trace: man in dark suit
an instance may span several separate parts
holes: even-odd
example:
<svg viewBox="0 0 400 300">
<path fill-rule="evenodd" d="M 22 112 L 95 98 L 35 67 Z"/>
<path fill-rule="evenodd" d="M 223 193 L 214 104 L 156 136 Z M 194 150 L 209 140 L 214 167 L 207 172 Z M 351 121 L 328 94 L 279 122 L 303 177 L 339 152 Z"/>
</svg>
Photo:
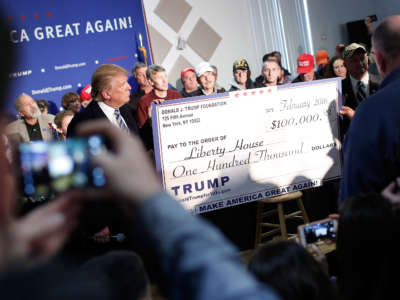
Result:
<svg viewBox="0 0 400 300">
<path fill-rule="evenodd" d="M 130 99 L 130 91 L 131 87 L 127 81 L 129 73 L 123 68 L 119 66 L 111 64 L 104 64 L 97 68 L 93 74 L 91 83 L 92 87 L 92 91 L 91 92 L 93 100 L 84 110 L 75 115 L 68 127 L 67 133 L 67 137 L 71 137 L 76 135 L 76 131 L 77 125 L 88 120 L 103 119 L 107 119 L 113 124 L 130 133 L 138 133 L 136 122 L 133 117 L 128 103 Z"/>
<path fill-rule="evenodd" d="M 344 62 L 350 76 L 342 81 L 342 85 L 343 105 L 347 106 L 355 110 L 358 105 L 367 97 L 375 93 L 379 87 L 379 83 L 372 79 L 368 71 L 368 56 L 365 47 L 357 43 L 353 43 L 346 47 L 343 54 L 344 56 Z"/>
<path fill-rule="evenodd" d="M 92 76 L 91 84 L 92 88 L 91 92 L 93 100 L 87 107 L 75 115 L 68 127 L 67 132 L 67 138 L 75 136 L 78 126 L 86 121 L 98 119 L 107 119 L 114 125 L 121 128 L 121 130 L 134 134 L 139 133 L 135 120 L 132 115 L 129 105 L 131 87 L 127 81 L 129 73 L 123 68 L 119 66 L 111 64 L 104 64 L 97 68 Z M 84 211 L 81 218 L 81 225 L 73 240 L 68 246 L 68 253 L 79 256 L 84 259 L 124 245 L 112 245 L 110 238 L 112 234 L 124 232 L 125 224 L 121 223 L 120 218 L 121 214 L 119 208 L 110 203 L 86 203 Z"/>
<path fill-rule="evenodd" d="M 349 76 L 342 80 L 342 108 L 341 113 L 344 117 L 342 129 L 342 134 L 346 133 L 349 127 L 350 121 L 354 115 L 357 106 L 367 97 L 375 93 L 379 88 L 379 84 L 374 77 L 369 74 L 368 69 L 368 57 L 366 49 L 364 46 L 356 43 L 353 43 L 346 47 L 343 53 L 344 63 L 347 69 Z"/>
</svg>

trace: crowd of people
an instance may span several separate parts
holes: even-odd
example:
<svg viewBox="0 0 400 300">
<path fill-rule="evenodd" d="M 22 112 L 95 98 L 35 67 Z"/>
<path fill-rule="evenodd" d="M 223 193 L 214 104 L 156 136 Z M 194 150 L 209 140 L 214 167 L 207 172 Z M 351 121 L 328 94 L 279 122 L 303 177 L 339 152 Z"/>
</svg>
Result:
<svg viewBox="0 0 400 300">
<path fill-rule="evenodd" d="M 297 57 L 297 77 L 293 78 L 289 71 L 282 66 L 280 52 L 274 51 L 263 56 L 263 61 L 260 75 L 253 82 L 249 65 L 246 59 L 238 59 L 233 64 L 233 79 L 227 90 L 217 84 L 217 69 L 208 62 L 202 62 L 195 68 L 187 67 L 181 70 L 182 91 L 178 91 L 168 83 L 167 72 L 163 67 L 155 64 L 150 66 L 138 61 L 132 69 L 132 74 L 138 85 L 137 90 L 131 93 L 128 104 L 137 127 L 133 132 L 140 132 L 147 148 L 152 148 L 151 113 L 150 107 L 152 102 L 161 103 L 166 100 L 207 95 L 223 92 L 257 88 L 329 78 L 338 77 L 342 78 L 342 114 L 345 118 L 343 129 L 345 133 L 359 103 L 366 97 L 376 92 L 382 79 L 380 75 L 369 71 L 376 64 L 373 56 L 363 44 L 353 43 L 347 46 L 340 44 L 335 48 L 335 55 L 331 58 L 326 50 L 320 50 L 314 55 L 304 53 Z M 49 103 L 45 100 L 37 100 L 37 107 L 33 107 L 34 100 L 28 95 L 23 93 L 15 101 L 15 108 L 21 118 L 8 126 L 9 136 L 18 142 L 42 139 L 48 140 L 54 137 L 65 140 L 67 133 L 67 128 L 72 116 L 86 109 L 92 99 L 92 85 L 88 85 L 82 91 L 80 95 L 74 92 L 69 92 L 64 95 L 61 102 L 62 110 L 56 118 L 48 113 Z M 56 128 L 47 128 L 49 123 L 54 123 Z M 94 115 L 89 118 L 98 118 Z M 40 110 L 42 116 L 38 117 Z M 102 106 L 102 112 L 106 107 Z M 24 130 L 26 125 L 28 131 Z M 89 110 L 93 110 L 89 105 Z"/>
<path fill-rule="evenodd" d="M 319 260 L 295 242 L 277 242 L 261 246 L 255 253 L 247 269 L 241 261 L 236 248 L 212 225 L 184 210 L 174 198 L 163 191 L 152 162 L 151 102 L 160 103 L 168 100 L 226 92 L 217 83 L 217 68 L 205 61 L 194 68 L 186 67 L 181 72 L 183 87 L 181 92 L 169 86 L 166 69 L 158 65 L 135 64 L 132 73 L 139 86 L 133 94 L 128 82 L 129 72 L 120 66 L 109 64 L 99 66 L 93 74 L 90 86 L 85 87 L 80 94 L 69 92 L 62 97 L 63 111 L 55 116 L 49 115 L 47 101 L 36 101 L 24 92 L 15 101 L 15 108 L 21 118 L 9 124 L 1 124 L 0 155 L 0 183 L 2 194 L 0 201 L 0 295 L 6 299 L 72 299 L 90 297 L 101 299 L 151 299 L 150 281 L 156 280 L 168 299 L 389 299 L 397 298 L 395 273 L 399 265 L 397 242 L 400 200 L 400 124 L 400 101 L 400 14 L 386 19 L 372 32 L 372 50 L 359 43 L 337 46 L 335 56 L 331 58 L 326 50 L 320 50 L 314 55 L 303 53 L 297 59 L 297 75 L 296 79 L 282 66 L 279 51 L 270 52 L 263 57 L 262 74 L 252 81 L 249 65 L 244 58 L 233 62 L 233 80 L 229 91 L 264 87 L 336 77 L 342 78 L 343 152 L 343 172 L 339 197 L 340 209 L 332 218 L 338 219 L 337 258 L 338 272 L 333 279 L 317 248 L 313 248 Z M 40 140 L 64 139 L 100 134 L 106 137 L 109 149 L 92 159 L 104 171 L 108 183 L 105 188 L 67 191 L 22 216 L 18 215 L 17 184 L 8 152 L 10 145 Z M 11 69 L 14 56 L 6 28 L 1 28 L 1 60 L 5 62 L 2 71 L 0 97 L 7 93 L 7 74 Z M 107 247 L 82 259 L 76 259 L 77 252 L 88 250 L 82 248 L 82 238 L 101 245 L 109 245 L 114 234 L 123 231 L 128 240 L 117 247 Z M 371 72 L 375 63 L 379 74 Z"/>
</svg>

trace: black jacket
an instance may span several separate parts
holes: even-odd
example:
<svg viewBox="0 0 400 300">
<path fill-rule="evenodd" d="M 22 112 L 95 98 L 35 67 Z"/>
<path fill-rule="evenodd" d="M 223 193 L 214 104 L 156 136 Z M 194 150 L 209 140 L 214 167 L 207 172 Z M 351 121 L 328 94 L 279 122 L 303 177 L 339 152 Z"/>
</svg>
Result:
<svg viewBox="0 0 400 300">
<path fill-rule="evenodd" d="M 82 110 L 74 116 L 68 127 L 67 133 L 67 137 L 71 137 L 76 136 L 76 131 L 78 124 L 91 120 L 108 119 L 104 113 L 101 109 L 97 102 L 98 101 L 93 100 L 86 108 Z M 131 109 L 127 103 L 120 108 L 120 112 L 125 121 L 125 122 L 129 129 L 132 134 L 138 134 L 139 132 L 136 122 L 132 115 Z"/>
<path fill-rule="evenodd" d="M 353 88 L 351 82 L 350 76 L 347 76 L 346 78 L 342 80 L 342 103 L 343 105 L 351 107 L 352 109 L 356 109 L 356 108 L 360 103 L 360 102 L 356 97 L 354 93 Z M 379 88 L 379 83 L 373 80 L 370 73 L 369 86 L 369 95 L 371 95 L 375 93 Z"/>
</svg>

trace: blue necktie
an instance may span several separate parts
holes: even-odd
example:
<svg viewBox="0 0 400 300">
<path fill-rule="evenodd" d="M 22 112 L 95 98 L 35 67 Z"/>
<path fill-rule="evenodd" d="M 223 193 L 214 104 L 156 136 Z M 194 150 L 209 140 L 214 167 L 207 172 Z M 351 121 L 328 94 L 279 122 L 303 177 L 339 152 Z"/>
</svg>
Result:
<svg viewBox="0 0 400 300">
<path fill-rule="evenodd" d="M 115 109 L 114 114 L 115 117 L 118 125 L 122 130 L 128 133 L 130 132 L 129 129 L 125 123 L 120 113 L 119 109 Z"/>
</svg>

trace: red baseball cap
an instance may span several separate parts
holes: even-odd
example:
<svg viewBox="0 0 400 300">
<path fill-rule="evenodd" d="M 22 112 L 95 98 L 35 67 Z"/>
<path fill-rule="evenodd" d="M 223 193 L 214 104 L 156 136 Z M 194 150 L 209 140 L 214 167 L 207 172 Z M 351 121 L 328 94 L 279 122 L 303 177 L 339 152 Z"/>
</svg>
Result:
<svg viewBox="0 0 400 300">
<path fill-rule="evenodd" d="M 89 84 L 83 88 L 80 94 L 80 98 L 82 102 L 87 100 L 91 100 L 92 99 L 91 92 L 92 89 L 91 84 Z"/>
<path fill-rule="evenodd" d="M 188 67 L 183 69 L 182 68 L 181 74 L 181 78 L 185 77 L 184 76 L 187 72 L 191 72 L 195 73 L 195 70 L 192 68 Z"/>
<path fill-rule="evenodd" d="M 314 67 L 314 57 L 312 56 L 314 55 L 302 53 L 297 59 L 297 73 L 299 74 L 303 74 L 308 73 L 312 71 Z"/>
</svg>

